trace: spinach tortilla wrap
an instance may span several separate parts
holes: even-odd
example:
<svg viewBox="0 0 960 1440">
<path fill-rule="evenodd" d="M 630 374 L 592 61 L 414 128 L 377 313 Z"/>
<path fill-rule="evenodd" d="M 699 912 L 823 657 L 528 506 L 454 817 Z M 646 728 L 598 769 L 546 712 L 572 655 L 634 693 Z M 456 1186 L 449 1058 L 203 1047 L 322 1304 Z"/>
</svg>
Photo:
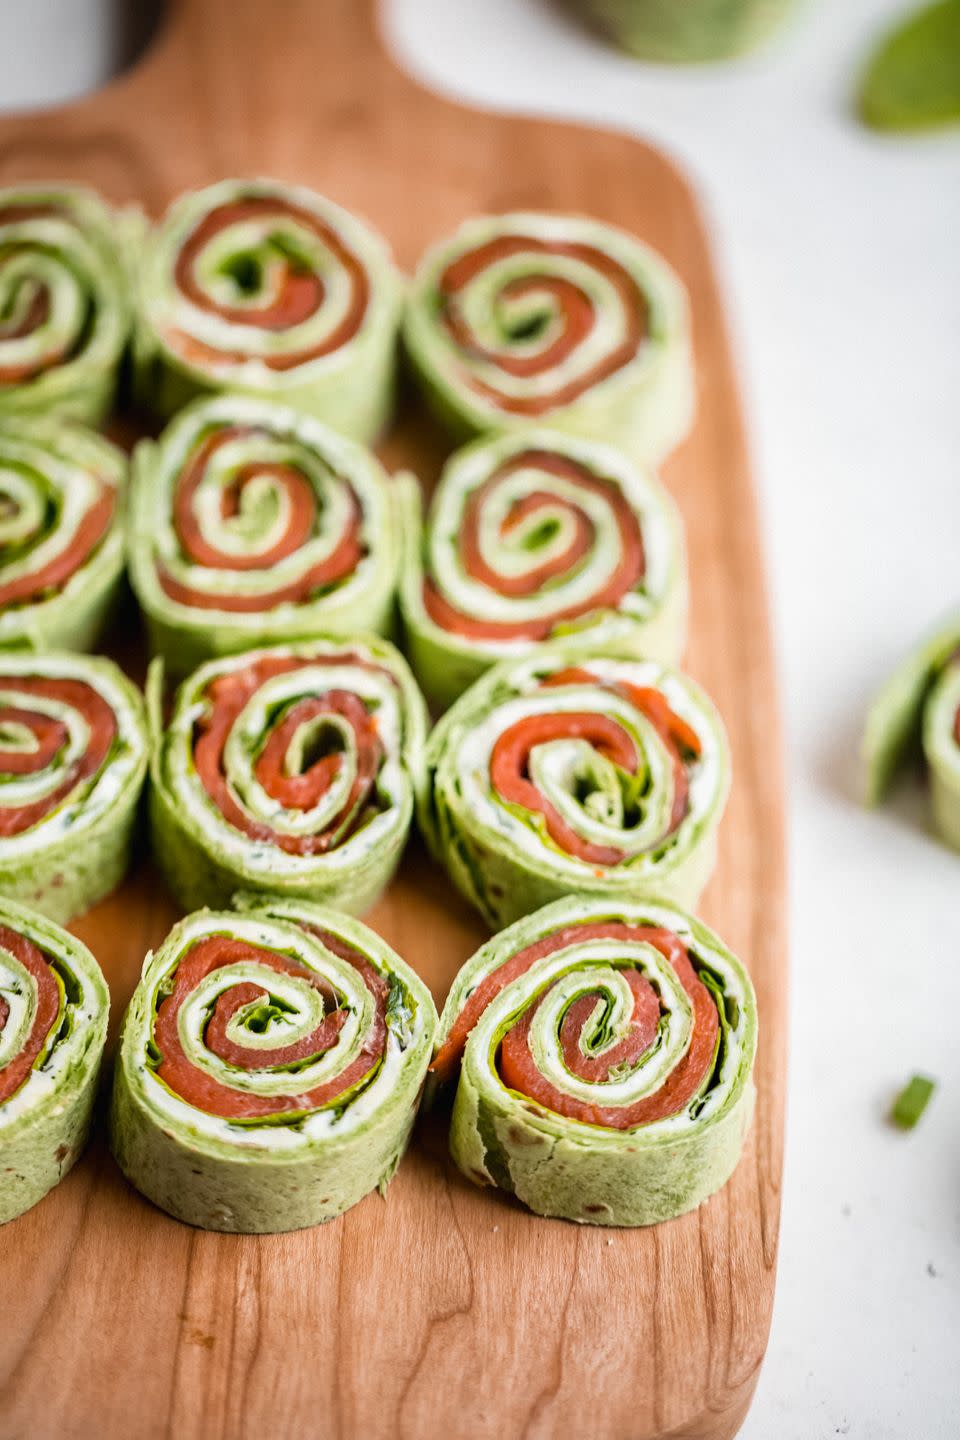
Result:
<svg viewBox="0 0 960 1440">
<path fill-rule="evenodd" d="M 437 1025 L 431 994 L 411 969 L 366 925 L 328 908 L 269 898 L 240 900 L 240 911 L 195 913 L 177 924 L 156 954 L 149 955 L 124 1021 L 111 1112 L 111 1143 L 120 1167 L 131 1183 L 156 1204 L 187 1223 L 213 1230 L 262 1233 L 299 1229 L 334 1218 L 379 1186 L 383 1192 L 401 1160 L 415 1117 Z"/>
<path fill-rule="evenodd" d="M 148 700 L 154 732 L 150 800 L 154 853 L 171 889 L 185 908 L 225 904 L 238 888 L 322 901 L 357 914 L 371 906 L 391 877 L 405 845 L 422 770 L 426 715 L 424 702 L 402 657 L 388 642 L 361 635 L 351 642 L 324 640 L 254 651 L 205 664 L 179 687 L 167 728 L 162 725 L 162 669 L 156 661 L 148 679 Z"/>
<path fill-rule="evenodd" d="M 868 714 L 863 741 L 866 799 L 872 805 L 884 800 L 898 772 L 922 754 L 928 773 L 934 822 L 945 843 L 960 851 L 960 616 L 947 620 L 903 661 L 877 696 Z"/>
<path fill-rule="evenodd" d="M 90 430 L 51 417 L 0 423 L 0 647 L 25 643 L 40 648 L 88 650 L 96 644 L 117 598 L 124 567 L 124 517 L 127 465 L 123 452 Z"/>
<path fill-rule="evenodd" d="M 420 825 L 434 857 L 443 862 L 458 888 L 494 929 L 569 893 L 593 893 L 611 900 L 653 895 L 693 907 L 714 867 L 717 831 L 729 786 L 729 756 L 724 728 L 713 703 L 689 678 L 654 661 L 618 658 L 580 645 L 559 642 L 543 646 L 527 660 L 503 663 L 487 673 L 437 722 L 426 747 L 426 783 L 419 806 Z"/>
<path fill-rule="evenodd" d="M 796 0 L 566 0 L 567 5 L 608 38 L 620 49 L 644 59 L 674 63 L 711 61 L 736 56 L 759 45 L 784 21 L 796 5 Z"/>
<path fill-rule="evenodd" d="M 537 643 L 570 632 L 602 648 L 615 637 L 639 656 L 675 662 L 682 652 L 686 619 L 686 580 L 681 523 L 675 507 L 652 473 L 612 447 L 540 428 L 474 442 L 448 460 L 423 525 L 419 489 L 413 478 L 401 479 L 407 520 L 406 551 L 400 598 L 407 648 L 417 677 L 430 703 L 444 709 L 492 664 L 530 652 Z"/>
<path fill-rule="evenodd" d="M 179 197 L 147 241 L 139 271 L 139 310 L 135 341 L 136 383 L 145 406 L 167 417 L 197 395 L 227 389 L 275 399 L 327 423 L 357 440 L 372 442 L 388 423 L 393 403 L 397 333 L 402 305 L 402 284 L 385 241 L 368 226 L 314 191 L 268 179 L 226 179 Z"/>
<path fill-rule="evenodd" d="M 573 895 L 524 918 L 486 943 L 460 970 L 444 1007 L 432 1070 L 435 1083 L 457 1085 L 449 1139 L 452 1157 L 468 1179 L 508 1190 L 538 1214 L 595 1224 L 631 1227 L 656 1223 L 692 1210 L 723 1185 L 737 1164 L 754 1105 L 752 1070 L 757 1034 L 756 1001 L 747 971 L 719 938 L 698 920 L 662 902 L 614 902 Z"/>
<path fill-rule="evenodd" d="M 681 282 L 662 256 L 626 232 L 584 217 L 529 212 L 473 218 L 426 253 L 413 279 L 404 322 L 404 342 L 432 406 L 455 433 L 464 436 L 542 423 L 567 432 L 610 441 L 640 460 L 656 462 L 680 443 L 691 426 L 695 400 L 687 295 Z"/>
<path fill-rule="evenodd" d="M 89 950 L 70 934 L 36 912 L 6 899 L 0 899 L 0 1224 L 15 1218 L 35 1204 L 68 1173 L 86 1142 L 107 1029 L 109 997 L 104 977 Z"/>
<path fill-rule="evenodd" d="M 113 212 L 93 191 L 66 184 L 32 184 L 0 188 L 0 421 L 53 411 L 96 427 L 113 404 L 120 362 L 131 330 L 132 316 L 128 254 L 144 223 L 138 211 Z"/>
<path fill-rule="evenodd" d="M 284 406 L 244 396 L 225 395 L 190 406 L 171 423 L 157 442 L 142 441 L 135 452 L 130 525 L 130 578 L 146 619 L 152 649 L 180 676 L 210 657 L 309 634 L 351 635 L 360 630 L 390 631 L 393 623 L 402 545 L 391 483 L 374 455 L 323 425 Z"/>
<path fill-rule="evenodd" d="M 119 885 L 127 869 L 140 794 L 148 764 L 148 741 L 143 699 L 137 687 L 107 658 L 57 652 L 0 652 L 0 894 L 28 904 L 61 924 L 89 908 Z"/>
</svg>

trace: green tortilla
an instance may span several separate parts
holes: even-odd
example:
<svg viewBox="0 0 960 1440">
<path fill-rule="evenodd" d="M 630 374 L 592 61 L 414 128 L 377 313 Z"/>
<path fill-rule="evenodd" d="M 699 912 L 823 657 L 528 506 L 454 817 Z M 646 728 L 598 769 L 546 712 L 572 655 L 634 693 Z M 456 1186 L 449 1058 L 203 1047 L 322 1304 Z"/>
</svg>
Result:
<svg viewBox="0 0 960 1440">
<path fill-rule="evenodd" d="M 795 8 L 797 0 L 565 0 L 568 5 L 620 49 L 641 59 L 672 63 L 705 62 L 733 57 L 752 49 L 767 39 Z"/>
<path fill-rule="evenodd" d="M 141 441 L 134 455 L 129 545 L 131 582 L 146 618 L 151 651 L 163 656 L 171 673 L 182 676 L 206 659 L 276 642 L 317 634 L 351 636 L 361 629 L 389 633 L 394 626 L 395 594 L 401 561 L 401 537 L 394 492 L 383 467 L 371 453 L 308 416 L 266 400 L 230 394 L 194 403 L 177 416 L 157 441 Z M 186 502 L 198 529 L 190 549 L 178 525 L 178 512 Z M 291 496 L 300 495 L 309 523 L 301 535 Z"/>
<path fill-rule="evenodd" d="M 166 419 L 195 396 L 226 390 L 273 399 L 324 422 L 356 440 L 371 442 L 385 429 L 394 405 L 396 338 L 402 304 L 402 284 L 385 241 L 367 225 L 312 190 L 267 179 L 226 179 L 180 196 L 146 242 L 140 262 L 135 357 L 137 391 L 146 408 Z M 280 322 L 269 315 L 290 282 L 291 317 Z M 302 300 L 313 279 L 316 292 Z"/>
<path fill-rule="evenodd" d="M 89 650 L 96 644 L 118 600 L 125 562 L 124 513 L 128 462 L 122 452 L 103 438 L 75 424 L 48 416 L 6 422 L 0 429 L 0 590 L 7 590 L 11 598 L 0 600 L 0 647 L 30 645 L 39 649 Z M 111 512 L 101 533 L 99 515 L 108 505 Z M 91 526 L 98 537 L 89 549 L 86 535 Z M 79 563 L 71 560 L 71 546 L 79 550 Z"/>
<path fill-rule="evenodd" d="M 430 704 L 443 710 L 494 663 L 530 653 L 540 640 L 570 634 L 601 649 L 617 642 L 625 653 L 672 663 L 680 659 L 686 630 L 687 588 L 681 522 L 673 502 L 651 472 L 613 447 L 540 428 L 480 440 L 455 453 L 445 465 L 424 524 L 419 486 L 411 476 L 399 478 L 406 514 L 406 544 L 400 599 L 407 649 L 415 672 Z"/>
<path fill-rule="evenodd" d="M 0 935 L 0 994 L 3 1022 L 0 1026 L 0 1081 L 30 1045 L 40 1010 L 40 978 L 31 966 L 39 966 L 47 988 L 52 975 L 59 1001 L 40 1046 L 19 1084 L 0 1104 L 0 1225 L 17 1217 L 41 1200 L 71 1169 L 86 1143 L 107 1031 L 109 996 L 103 974 L 86 946 L 48 919 L 5 898 L 0 905 Z M 25 941 L 32 964 L 17 952 Z"/>
<path fill-rule="evenodd" d="M 716 833 L 729 789 L 729 752 L 721 719 L 708 697 L 687 677 L 656 662 L 605 654 L 586 643 L 558 642 L 539 647 L 529 659 L 504 663 L 487 672 L 439 721 L 427 742 L 426 783 L 417 812 L 427 844 L 464 895 L 495 929 L 566 894 L 591 893 L 612 902 L 652 895 L 693 907 L 716 862 Z M 494 780 L 494 761 L 531 727 L 550 730 L 530 748 L 521 777 L 522 797 L 505 796 Z M 700 753 L 674 756 L 649 712 L 651 700 L 695 734 Z M 550 810 L 580 844 L 565 844 L 545 818 Z M 612 742 L 634 753 L 626 764 L 610 752 Z M 625 686 L 649 693 L 645 712 Z M 680 784 L 688 791 L 679 818 L 675 815 Z M 542 803 L 530 801 L 531 785 Z"/>
<path fill-rule="evenodd" d="M 350 642 L 322 640 L 249 652 L 203 665 L 178 688 L 167 727 L 163 727 L 163 675 L 161 662 L 153 662 L 147 688 L 153 733 L 150 809 L 154 854 L 170 888 L 185 909 L 226 904 L 237 888 L 313 900 L 358 914 L 371 907 L 395 871 L 406 842 L 422 772 L 426 714 L 424 702 L 402 657 L 388 642 L 362 634 Z M 291 736 L 283 760 L 287 776 L 303 774 L 322 750 L 338 756 L 336 773 L 321 793 L 300 805 L 279 803 L 260 782 L 256 767 L 265 747 L 293 713 L 314 706 L 319 712 Z M 232 721 L 223 751 L 223 774 L 241 814 L 231 819 L 202 785 L 195 759 L 198 728 L 216 712 L 214 693 L 237 678 L 245 685 L 245 702 Z M 365 773 L 356 731 L 346 717 L 345 705 L 361 712 L 376 734 L 375 771 L 365 799 L 359 790 Z M 314 848 L 300 854 L 282 847 L 283 837 L 304 836 Z M 282 673 L 246 680 L 259 666 L 280 667 Z"/>
<path fill-rule="evenodd" d="M 113 404 L 120 366 L 132 325 L 131 256 L 146 224 L 139 210 L 113 211 L 92 191 L 76 185 L 32 184 L 0 188 L 0 260 L 3 278 L 3 333 L 0 339 L 0 422 L 54 412 L 93 426 L 99 425 Z"/>
<path fill-rule="evenodd" d="M 36 909 L 59 923 L 66 923 L 115 889 L 126 873 L 148 759 L 147 727 L 142 694 L 114 663 L 106 658 L 60 652 L 29 653 L 0 651 L 0 721 L 5 749 L 39 757 L 36 766 L 0 774 L 0 810 L 39 805 L 38 816 L 25 826 L 8 825 L 0 840 L 0 893 Z M 88 773 L 85 763 L 91 729 L 72 691 L 83 686 L 114 713 L 115 732 L 102 759 Z M 43 754 L 35 723 L 62 727 L 47 758 Z M 35 687 L 49 681 L 56 689 L 51 695 L 38 694 Z M 23 714 L 40 717 L 32 726 Z"/>
<path fill-rule="evenodd" d="M 413 279 L 404 322 L 404 343 L 431 406 L 457 437 L 466 438 L 480 433 L 527 428 L 533 421 L 572 434 L 609 441 L 641 461 L 656 462 L 678 445 L 690 429 L 696 403 L 687 295 L 679 278 L 659 254 L 628 233 L 580 216 L 523 212 L 474 218 L 426 252 Z M 587 311 L 592 322 L 584 325 L 581 312 Z"/>
<path fill-rule="evenodd" d="M 949 618 L 900 664 L 876 697 L 868 712 L 862 743 L 866 803 L 876 805 L 886 797 L 898 773 L 924 756 L 929 777 L 934 823 L 944 841 L 960 850 L 960 741 L 956 722 L 960 708 L 960 617 Z"/>
<path fill-rule="evenodd" d="M 294 1230 L 332 1220 L 378 1186 L 383 1192 L 401 1161 L 415 1117 L 437 1026 L 432 996 L 415 973 L 373 932 L 356 920 L 320 906 L 268 898 L 241 899 L 239 912 L 202 912 L 185 917 L 147 960 L 124 1021 L 111 1110 L 111 1145 L 127 1179 L 155 1204 L 186 1223 L 212 1230 L 260 1234 Z M 161 1074 L 164 1057 L 157 1043 L 157 1011 L 177 985 L 185 959 L 213 935 L 237 941 L 235 957 L 190 985 L 178 1015 L 178 1034 L 192 1073 L 235 1098 L 253 1096 L 261 1108 L 260 1116 L 240 1119 L 206 1109 L 172 1088 Z M 226 1033 L 245 1061 L 225 1060 L 213 1045 L 208 1019 L 215 1004 L 229 1004 L 234 994 L 244 1001 L 234 1012 Z M 272 1055 L 257 1065 L 257 1050 L 283 1050 L 309 1038 L 331 1013 L 342 1017 L 336 1037 L 293 1061 Z M 267 967 L 264 952 L 296 967 L 292 974 Z M 310 1100 L 324 1084 L 336 1093 L 329 1099 Z M 354 1079 L 342 1092 L 335 1082 L 349 1070 Z M 375 1043 L 379 1026 L 385 1026 L 382 1050 Z M 372 986 L 386 996 L 385 1009 Z"/>
<path fill-rule="evenodd" d="M 507 1189 L 537 1214 L 608 1226 L 644 1226 L 672 1218 L 698 1206 L 724 1184 L 737 1164 L 754 1107 L 752 1072 L 757 1036 L 756 998 L 746 969 L 711 930 L 684 912 L 658 902 L 615 902 L 573 895 L 523 918 L 485 944 L 459 972 L 442 1013 L 436 1056 L 452 1065 L 444 1045 L 465 1004 L 485 981 L 489 987 L 449 1082 L 456 1085 L 450 1133 L 450 1151 L 458 1167 L 475 1183 Z M 718 1015 L 717 1038 L 712 1062 L 694 1095 L 680 1109 L 625 1128 L 614 1128 L 607 1120 L 608 1112 L 654 1096 L 686 1059 L 695 1023 L 690 1000 L 672 964 L 650 940 L 650 931 L 679 938 Z M 560 1113 L 538 1098 L 509 1087 L 501 1074 L 500 1047 L 509 1031 L 530 1021 L 524 1044 L 538 1075 L 562 1096 L 603 1112 L 604 1124 Z M 628 1036 L 632 1023 L 631 972 L 639 972 L 659 998 L 660 1016 L 656 1039 L 639 1057 L 618 1065 L 601 1063 Z M 586 1000 L 593 1008 L 574 1041 L 579 1063 L 602 1067 L 587 1076 L 574 1072 L 560 1034 L 567 1035 L 571 1008 Z M 587 925 L 607 930 L 581 939 L 576 931 Z M 529 947 L 539 947 L 524 963 L 512 959 Z M 612 937 L 610 929 L 627 926 L 635 933 Z M 500 967 L 510 967 L 497 985 Z"/>
</svg>

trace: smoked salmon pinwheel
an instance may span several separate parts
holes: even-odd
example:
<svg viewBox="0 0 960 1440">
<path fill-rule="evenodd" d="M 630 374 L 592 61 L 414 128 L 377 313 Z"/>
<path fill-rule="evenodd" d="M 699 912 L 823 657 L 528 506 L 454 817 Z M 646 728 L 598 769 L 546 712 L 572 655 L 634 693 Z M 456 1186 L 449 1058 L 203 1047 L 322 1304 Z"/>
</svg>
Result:
<svg viewBox="0 0 960 1440">
<path fill-rule="evenodd" d="M 358 630 L 388 631 L 393 624 L 396 586 L 401 562 L 401 538 L 393 491 L 383 468 L 372 454 L 316 421 L 273 403 L 240 396 L 223 396 L 195 403 L 170 423 L 158 442 L 143 441 L 135 452 L 131 510 L 130 566 L 132 583 L 146 617 L 152 647 L 180 675 L 210 657 L 306 634 L 352 635 Z"/>
<path fill-rule="evenodd" d="M 104 977 L 89 950 L 70 934 L 36 912 L 0 898 L 0 1225 L 31 1208 L 68 1173 L 86 1141 L 107 1029 L 109 997 Z"/>
<path fill-rule="evenodd" d="M 754 48 L 784 22 L 796 5 L 796 0 L 684 0 L 679 4 L 672 0 L 566 0 L 567 5 L 620 49 L 644 59 L 672 63 L 706 62 L 735 56 Z"/>
<path fill-rule="evenodd" d="M 313 191 L 268 180 L 225 180 L 178 198 L 148 242 L 141 269 L 135 356 L 139 395 L 153 412 L 167 417 L 198 393 L 228 389 L 275 398 L 328 423 L 355 439 L 371 442 L 389 422 L 393 402 L 397 335 L 402 305 L 402 286 L 385 241 L 365 224 Z"/>
<path fill-rule="evenodd" d="M 618 444 L 639 459 L 657 461 L 684 439 L 693 417 L 694 388 L 687 299 L 682 283 L 660 255 L 627 233 L 585 218 L 539 213 L 520 213 L 474 218 L 427 253 L 416 272 L 405 317 L 405 344 L 434 408 L 457 434 L 506 430 L 537 423 Z"/>
<path fill-rule="evenodd" d="M 172 890 L 185 908 L 226 903 L 238 888 L 328 902 L 357 914 L 372 905 L 399 862 L 411 822 L 415 789 L 421 783 L 426 717 L 424 702 L 402 657 L 388 642 L 361 635 L 351 642 L 319 641 L 249 652 L 202 666 L 179 687 L 168 726 L 162 729 L 162 666 L 156 661 L 148 679 L 148 702 L 155 733 L 150 800 L 155 854 Z"/>
<path fill-rule="evenodd" d="M 113 662 L 103 658 L 57 652 L 36 653 L 0 652 L 0 894 L 29 905 L 63 924 L 115 889 L 126 872 L 138 803 L 148 763 L 148 743 L 142 695 Z"/>
<path fill-rule="evenodd" d="M 123 517 L 127 470 L 124 454 L 94 433 L 74 424 L 46 418 L 0 425 L 0 647 L 25 641 L 39 648 L 90 649 L 96 644 L 117 595 L 124 567 Z"/>
<path fill-rule="evenodd" d="M 377 1187 L 383 1192 L 402 1158 L 416 1114 L 436 1030 L 436 1010 L 426 986 L 388 945 L 362 923 L 325 907 L 269 898 L 255 904 L 240 897 L 240 911 L 196 913 L 178 924 L 158 951 L 148 957 L 125 1018 L 113 1094 L 110 1140 L 119 1165 L 134 1187 L 176 1218 L 210 1230 L 256 1233 L 286 1231 L 330 1221 Z"/>
<path fill-rule="evenodd" d="M 681 526 L 673 502 L 650 473 L 612 447 L 542 429 L 478 441 L 455 454 L 445 467 L 423 527 L 418 485 L 404 480 L 408 538 L 400 598 L 409 655 L 429 701 L 443 709 L 496 661 L 529 653 L 535 644 L 567 631 L 585 635 L 599 647 L 616 638 L 626 652 L 673 662 L 682 651 L 686 616 L 686 581 Z"/>
<path fill-rule="evenodd" d="M 724 1184 L 737 1164 L 754 1106 L 752 1071 L 757 1038 L 756 998 L 746 970 L 719 938 L 699 921 L 663 902 L 617 902 L 571 895 L 521 920 L 486 943 L 460 970 L 444 1007 L 432 1070 L 435 1082 L 457 1085 L 450 1132 L 451 1154 L 468 1179 L 512 1192 L 534 1212 L 590 1224 L 637 1226 L 660 1222 L 695 1208 Z"/>
<path fill-rule="evenodd" d="M 954 616 L 939 628 L 901 664 L 878 695 L 868 715 L 863 745 L 868 803 L 877 804 L 885 798 L 898 772 L 911 762 L 923 759 L 928 773 L 934 823 L 945 843 L 960 851 L 960 616 Z"/>
<path fill-rule="evenodd" d="M 79 187 L 30 185 L 0 189 L 0 421 L 14 416 L 55 411 L 96 426 L 112 405 L 121 358 L 131 330 L 132 308 L 126 254 L 143 221 L 135 212 L 112 212 L 94 193 Z"/>
<path fill-rule="evenodd" d="M 483 676 L 440 720 L 427 742 L 426 783 L 420 802 L 420 824 L 432 853 L 446 866 L 455 884 L 495 928 L 573 891 L 619 900 L 654 895 L 693 907 L 713 869 L 717 831 L 729 785 L 728 749 L 722 721 L 708 697 L 687 677 L 656 662 L 620 659 L 580 645 L 553 643 L 523 661 L 502 663 Z"/>
</svg>

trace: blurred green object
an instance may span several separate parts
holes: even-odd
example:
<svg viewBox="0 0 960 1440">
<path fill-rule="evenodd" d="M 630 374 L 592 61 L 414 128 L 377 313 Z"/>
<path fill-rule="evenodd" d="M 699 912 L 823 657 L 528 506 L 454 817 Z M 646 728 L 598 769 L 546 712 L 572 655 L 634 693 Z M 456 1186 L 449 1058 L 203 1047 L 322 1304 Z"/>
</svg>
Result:
<svg viewBox="0 0 960 1440">
<path fill-rule="evenodd" d="M 728 58 L 750 49 L 765 39 L 795 7 L 797 0 L 566 0 L 566 4 L 621 49 L 640 58 L 669 62 L 700 62 Z"/>
<path fill-rule="evenodd" d="M 859 108 L 862 119 L 874 128 L 888 130 L 913 130 L 933 128 L 960 123 L 960 0 L 938 0 L 905 20 L 885 38 L 870 60 L 860 87 Z"/>
<path fill-rule="evenodd" d="M 891 1112 L 891 1121 L 900 1129 L 913 1129 L 921 1117 L 936 1087 L 936 1082 L 927 1076 L 915 1074 L 895 1099 Z"/>
</svg>

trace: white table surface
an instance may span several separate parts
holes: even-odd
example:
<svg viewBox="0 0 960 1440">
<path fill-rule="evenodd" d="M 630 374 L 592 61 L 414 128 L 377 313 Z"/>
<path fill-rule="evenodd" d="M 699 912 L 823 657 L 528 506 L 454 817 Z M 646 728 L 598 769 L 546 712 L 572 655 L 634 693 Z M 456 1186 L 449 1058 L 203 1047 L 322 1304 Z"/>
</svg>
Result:
<svg viewBox="0 0 960 1440">
<path fill-rule="evenodd" d="M 786 1172 L 779 1279 L 772 1338 L 744 1440 L 946 1440 L 960 1433 L 960 1041 L 950 1022 L 960 1011 L 960 861 L 930 839 L 920 789 L 878 815 L 855 804 L 855 743 L 865 698 L 895 660 L 960 594 L 960 138 L 878 139 L 852 121 L 847 98 L 868 41 L 904 0 L 813 0 L 783 39 L 754 58 L 710 69 L 664 70 L 623 59 L 577 31 L 547 0 L 390 0 L 386 28 L 395 52 L 424 83 L 473 103 L 597 122 L 635 132 L 669 149 L 695 180 L 711 220 L 737 346 L 764 523 L 787 735 L 790 788 L 792 1024 Z M 108 67 L 107 0 L 35 0 L 22 8 L 0 68 L 0 105 L 40 102 L 99 81 Z M 896 1134 L 882 1120 L 892 1094 L 918 1068 L 939 1078 L 939 1091 L 915 1133 Z M 58 5 L 72 24 L 55 66 L 38 59 Z"/>
</svg>

